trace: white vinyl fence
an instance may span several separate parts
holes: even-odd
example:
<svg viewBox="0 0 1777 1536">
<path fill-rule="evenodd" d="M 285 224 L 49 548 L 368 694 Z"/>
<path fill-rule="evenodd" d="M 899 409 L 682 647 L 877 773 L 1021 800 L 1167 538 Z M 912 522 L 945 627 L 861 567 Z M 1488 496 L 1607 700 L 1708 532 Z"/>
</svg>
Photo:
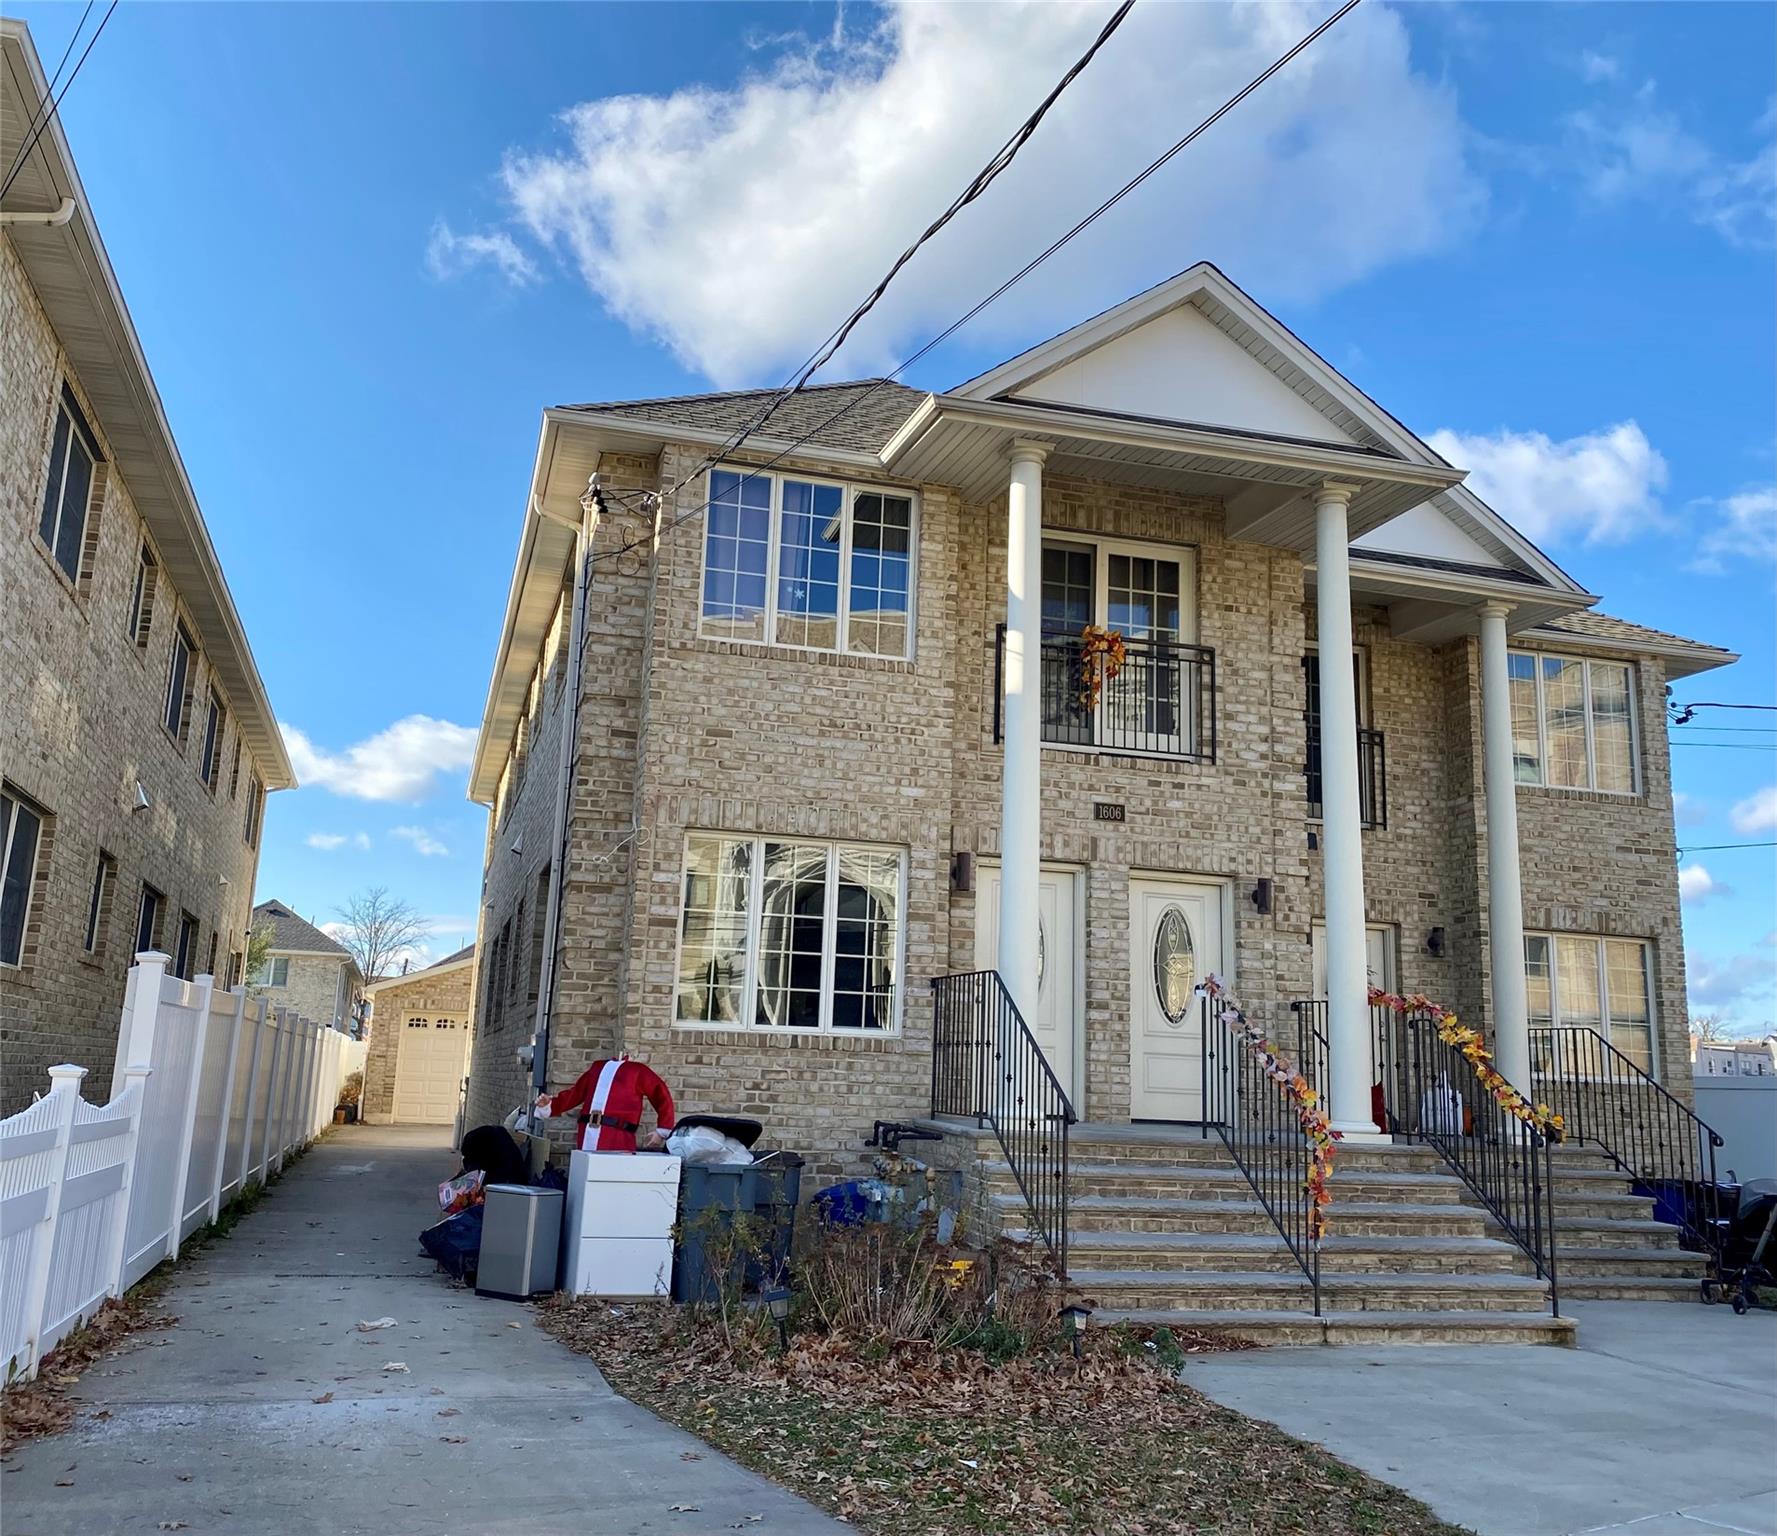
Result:
<svg viewBox="0 0 1777 1536">
<path fill-rule="evenodd" d="M 0 1353 L 10 1371 L 29 1377 L 58 1340 L 168 1257 L 248 1185 L 269 1179 L 331 1120 L 343 1078 L 363 1066 L 366 1044 L 237 990 L 219 991 L 207 975 L 188 983 L 168 974 L 169 956 L 145 951 L 128 974 L 110 1103 L 96 1107 L 79 1096 L 86 1067 L 52 1066 L 50 1091 L 27 1109 L 0 1122 Z"/>
</svg>

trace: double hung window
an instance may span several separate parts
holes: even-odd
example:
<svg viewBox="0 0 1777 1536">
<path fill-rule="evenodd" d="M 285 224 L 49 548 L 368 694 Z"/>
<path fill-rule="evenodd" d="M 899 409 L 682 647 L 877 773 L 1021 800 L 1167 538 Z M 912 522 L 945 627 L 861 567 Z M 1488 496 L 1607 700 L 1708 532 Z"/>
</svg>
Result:
<svg viewBox="0 0 1777 1536">
<path fill-rule="evenodd" d="M 7 785 L 0 793 L 0 967 L 21 965 L 45 814 Z"/>
<path fill-rule="evenodd" d="M 95 467 L 101 459 L 95 439 L 69 387 L 63 383 L 51 448 L 50 468 L 40 515 L 39 536 L 70 581 L 79 580 Z"/>
<path fill-rule="evenodd" d="M 1637 791 L 1633 669 L 1629 664 L 1528 652 L 1511 652 L 1507 658 L 1516 780 L 1522 784 L 1627 794 Z"/>
<path fill-rule="evenodd" d="M 695 833 L 687 837 L 675 1019 L 679 1024 L 847 1034 L 889 1032 L 899 1025 L 905 880 L 903 852 L 885 847 Z"/>
<path fill-rule="evenodd" d="M 196 644 L 182 622 L 175 625 L 163 712 L 163 721 L 167 730 L 183 745 L 186 736 L 187 714 L 193 679 L 193 660 Z"/>
<path fill-rule="evenodd" d="M 1551 1026 L 1578 1026 L 1593 1029 L 1644 1072 L 1655 1073 L 1651 998 L 1651 946 L 1641 940 L 1555 933 L 1526 935 L 1525 942 L 1530 1024 L 1533 1029 Z"/>
<path fill-rule="evenodd" d="M 891 658 L 907 658 L 911 642 L 915 507 L 911 496 L 799 476 L 718 468 L 711 471 L 705 535 L 700 633 L 711 638 L 769 642 L 785 646 Z"/>
</svg>

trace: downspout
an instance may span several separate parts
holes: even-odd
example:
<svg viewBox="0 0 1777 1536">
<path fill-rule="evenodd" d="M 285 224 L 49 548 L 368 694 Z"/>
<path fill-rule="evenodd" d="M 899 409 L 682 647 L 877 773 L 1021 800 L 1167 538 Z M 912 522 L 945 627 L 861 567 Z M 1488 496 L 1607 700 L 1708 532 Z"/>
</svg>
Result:
<svg viewBox="0 0 1777 1536">
<path fill-rule="evenodd" d="M 546 907 L 545 929 L 547 962 L 542 968 L 533 1041 L 530 1134 L 540 1134 L 543 1120 L 533 1112 L 536 1099 L 543 1091 L 547 1080 L 554 986 L 561 948 L 562 910 L 568 849 L 569 820 L 578 742 L 592 541 L 599 522 L 599 502 L 589 484 L 575 538 L 575 582 L 569 629 L 570 652 L 566 684 L 568 705 L 564 712 L 559 755 L 557 800 L 553 836 L 554 853 Z M 539 502 L 533 501 L 533 511 L 547 516 Z"/>
<path fill-rule="evenodd" d="M 33 226 L 64 226 L 70 222 L 77 207 L 74 198 L 64 198 L 57 209 L 49 211 L 0 211 L 0 227 Z"/>
</svg>

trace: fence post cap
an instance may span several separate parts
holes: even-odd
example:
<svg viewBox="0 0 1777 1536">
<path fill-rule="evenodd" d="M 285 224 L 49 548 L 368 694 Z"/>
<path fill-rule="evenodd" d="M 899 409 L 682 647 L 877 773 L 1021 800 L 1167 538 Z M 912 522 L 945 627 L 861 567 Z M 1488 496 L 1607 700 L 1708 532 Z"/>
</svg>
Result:
<svg viewBox="0 0 1777 1536">
<path fill-rule="evenodd" d="M 146 1065 L 131 1065 L 123 1068 L 122 1075 L 125 1079 L 144 1081 L 152 1075 L 153 1068 Z"/>
<path fill-rule="evenodd" d="M 88 1068 L 72 1064 L 66 1063 L 48 1067 L 48 1074 L 52 1080 L 52 1091 L 56 1091 L 64 1087 L 77 1087 L 88 1073 Z"/>
<path fill-rule="evenodd" d="M 215 988 L 215 978 L 212 973 L 199 973 L 194 979 L 194 984 L 202 987 Z"/>
<path fill-rule="evenodd" d="M 156 967 L 164 969 L 171 964 L 172 957 L 166 953 L 154 950 L 139 951 L 135 956 L 135 963 L 145 968 Z"/>
</svg>

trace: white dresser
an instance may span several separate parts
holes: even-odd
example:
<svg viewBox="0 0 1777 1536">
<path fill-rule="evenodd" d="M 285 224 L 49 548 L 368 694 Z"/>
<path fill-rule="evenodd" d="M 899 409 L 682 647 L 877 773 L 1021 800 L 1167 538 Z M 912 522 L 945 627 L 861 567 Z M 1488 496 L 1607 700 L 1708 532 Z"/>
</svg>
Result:
<svg viewBox="0 0 1777 1536">
<path fill-rule="evenodd" d="M 560 1287 L 570 1294 L 621 1297 L 665 1296 L 670 1294 L 681 1160 L 670 1155 L 574 1151 L 570 1161 L 561 1252 Z"/>
</svg>

